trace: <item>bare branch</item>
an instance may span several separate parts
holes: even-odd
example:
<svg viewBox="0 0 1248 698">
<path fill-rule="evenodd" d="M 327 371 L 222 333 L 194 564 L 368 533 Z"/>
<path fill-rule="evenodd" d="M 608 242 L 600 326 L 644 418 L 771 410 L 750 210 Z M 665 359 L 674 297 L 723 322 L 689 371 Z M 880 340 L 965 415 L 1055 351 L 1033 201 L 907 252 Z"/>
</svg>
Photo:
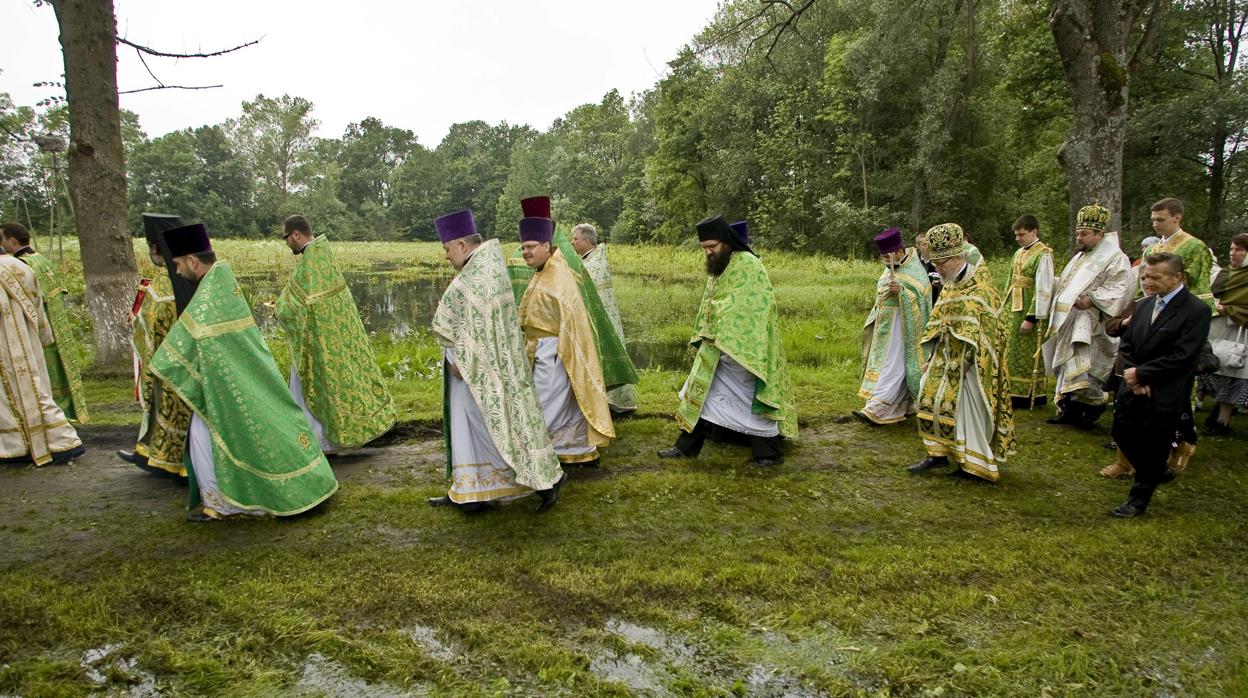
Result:
<svg viewBox="0 0 1248 698">
<path fill-rule="evenodd" d="M 118 91 L 118 95 L 131 94 L 166 89 L 193 90 L 198 90 L 211 89 L 223 87 L 221 84 L 215 85 L 194 86 L 174 85 L 167 85 L 161 84 L 161 85 L 130 90 Z"/>
<path fill-rule="evenodd" d="M 120 36 L 115 36 L 117 42 L 131 47 L 141 52 L 153 56 L 171 58 L 206 58 L 215 57 L 227 54 L 258 44 L 264 37 L 230 48 L 218 51 L 205 53 L 171 53 L 158 51 L 149 47 L 134 43 Z"/>
<path fill-rule="evenodd" d="M 1158 17 L 1162 12 L 1162 7 L 1164 0 L 1151 0 L 1151 8 L 1146 23 L 1143 35 L 1138 43 L 1127 64 L 1128 75 L 1134 75 L 1137 71 L 1140 60 L 1150 49 L 1160 23 Z"/>
<path fill-rule="evenodd" d="M 156 76 L 147 63 L 144 57 L 143 52 L 136 49 L 136 54 L 145 69 L 157 84 L 163 87 L 164 83 Z"/>
</svg>

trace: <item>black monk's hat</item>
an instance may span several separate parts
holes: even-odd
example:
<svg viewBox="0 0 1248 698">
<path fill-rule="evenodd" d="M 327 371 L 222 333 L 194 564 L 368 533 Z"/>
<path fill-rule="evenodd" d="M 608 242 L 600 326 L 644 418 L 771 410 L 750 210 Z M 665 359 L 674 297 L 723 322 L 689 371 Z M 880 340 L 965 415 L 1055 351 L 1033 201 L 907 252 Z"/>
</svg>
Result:
<svg viewBox="0 0 1248 698">
<path fill-rule="evenodd" d="M 745 251 L 758 256 L 727 222 L 721 214 L 703 219 L 696 224 L 697 233 L 700 241 L 716 240 L 727 244 L 735 251 Z"/>
<path fill-rule="evenodd" d="M 149 245 L 155 245 L 159 250 L 172 284 L 176 307 L 178 314 L 188 305 L 194 293 L 194 284 L 177 275 L 175 261 L 164 233 L 185 226 L 183 220 L 178 215 L 145 212 L 142 216 L 145 237 Z"/>
</svg>

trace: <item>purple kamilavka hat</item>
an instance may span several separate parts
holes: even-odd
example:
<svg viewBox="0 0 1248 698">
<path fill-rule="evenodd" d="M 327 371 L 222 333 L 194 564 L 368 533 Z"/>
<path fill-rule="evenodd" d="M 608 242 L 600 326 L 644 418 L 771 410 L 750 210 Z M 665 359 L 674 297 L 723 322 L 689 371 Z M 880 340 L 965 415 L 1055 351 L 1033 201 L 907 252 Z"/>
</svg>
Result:
<svg viewBox="0 0 1248 698">
<path fill-rule="evenodd" d="M 874 236 L 874 243 L 878 252 L 883 255 L 895 252 L 904 249 L 902 234 L 900 230 L 896 228 L 889 228 Z"/>
<path fill-rule="evenodd" d="M 521 242 L 550 243 L 553 237 L 554 225 L 552 219 L 540 217 L 527 217 L 521 219 L 519 225 L 519 236 Z"/>
<path fill-rule="evenodd" d="M 473 215 L 470 209 L 465 209 L 444 215 L 434 220 L 434 225 L 442 243 L 447 243 L 457 239 L 477 234 Z"/>
<path fill-rule="evenodd" d="M 747 245 L 749 244 L 749 237 L 748 224 L 744 219 L 730 224 L 730 228 L 735 232 L 736 232 L 741 241 Z"/>
</svg>

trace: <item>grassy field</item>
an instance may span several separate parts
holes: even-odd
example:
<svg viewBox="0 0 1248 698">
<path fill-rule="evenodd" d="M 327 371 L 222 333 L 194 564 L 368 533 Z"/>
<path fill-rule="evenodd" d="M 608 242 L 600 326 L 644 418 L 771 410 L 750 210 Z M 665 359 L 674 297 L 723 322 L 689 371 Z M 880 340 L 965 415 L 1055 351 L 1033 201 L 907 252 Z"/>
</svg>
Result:
<svg viewBox="0 0 1248 698">
<path fill-rule="evenodd" d="M 667 462 L 653 456 L 676 435 L 670 416 L 683 372 L 678 368 L 643 371 L 639 413 L 617 423 L 618 436 L 597 470 L 575 469 L 557 508 L 538 517 L 529 501 L 471 517 L 425 506 L 424 498 L 444 492 L 435 348 L 427 336 L 373 337 L 379 358 L 401 407 L 407 439 L 335 463 L 343 488 L 325 507 L 296 519 L 195 525 L 182 522 L 185 491 L 115 460 L 110 450 L 130 444 L 137 415 L 126 379 L 89 379 L 94 424 L 82 431 L 91 453 L 72 467 L 0 470 L 0 695 L 387 695 L 1128 696 L 1248 695 L 1248 493 L 1243 439 L 1204 438 L 1191 469 L 1159 493 L 1148 517 L 1123 522 L 1105 516 L 1129 486 L 1095 476 L 1109 460 L 1107 428 L 1081 432 L 1045 425 L 1046 411 L 1018 414 L 1020 450 L 997 485 L 904 472 L 923 453 L 912 424 L 872 429 L 846 416 L 856 406 L 860 334 L 878 266 L 769 252 L 765 257 L 780 303 L 803 429 L 782 467 L 764 472 L 745 466 L 745 450 L 709 445 L 698 461 Z M 628 337 L 666 346 L 687 339 L 704 278 L 695 248 L 618 248 L 610 252 Z M 386 263 L 397 278 L 450 275 L 436 244 L 338 245 L 340 260 L 361 271 Z M 281 280 L 293 261 L 278 243 L 222 241 L 218 252 L 241 272 Z M 282 362 L 285 342 L 275 335 L 270 342 Z"/>
</svg>

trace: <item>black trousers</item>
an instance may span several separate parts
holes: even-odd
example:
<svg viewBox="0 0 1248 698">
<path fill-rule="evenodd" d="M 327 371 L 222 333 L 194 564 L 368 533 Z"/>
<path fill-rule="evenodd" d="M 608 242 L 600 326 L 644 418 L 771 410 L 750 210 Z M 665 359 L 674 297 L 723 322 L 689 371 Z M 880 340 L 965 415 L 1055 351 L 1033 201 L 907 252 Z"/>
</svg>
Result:
<svg viewBox="0 0 1248 698">
<path fill-rule="evenodd" d="M 1147 505 L 1167 469 L 1167 462 L 1178 432 L 1186 415 L 1182 412 L 1158 412 L 1150 409 L 1145 400 L 1132 401 L 1120 400 L 1115 409 L 1112 433 L 1114 440 L 1135 469 L 1135 483 L 1131 490 L 1130 499 L 1140 505 Z"/>
<path fill-rule="evenodd" d="M 674 446 L 687 455 L 694 456 L 699 454 L 707 438 L 717 442 L 749 446 L 754 458 L 782 458 L 781 436 L 765 437 L 749 435 L 734 431 L 712 423 L 704 419 L 699 419 L 691 432 L 681 432 Z"/>
</svg>

